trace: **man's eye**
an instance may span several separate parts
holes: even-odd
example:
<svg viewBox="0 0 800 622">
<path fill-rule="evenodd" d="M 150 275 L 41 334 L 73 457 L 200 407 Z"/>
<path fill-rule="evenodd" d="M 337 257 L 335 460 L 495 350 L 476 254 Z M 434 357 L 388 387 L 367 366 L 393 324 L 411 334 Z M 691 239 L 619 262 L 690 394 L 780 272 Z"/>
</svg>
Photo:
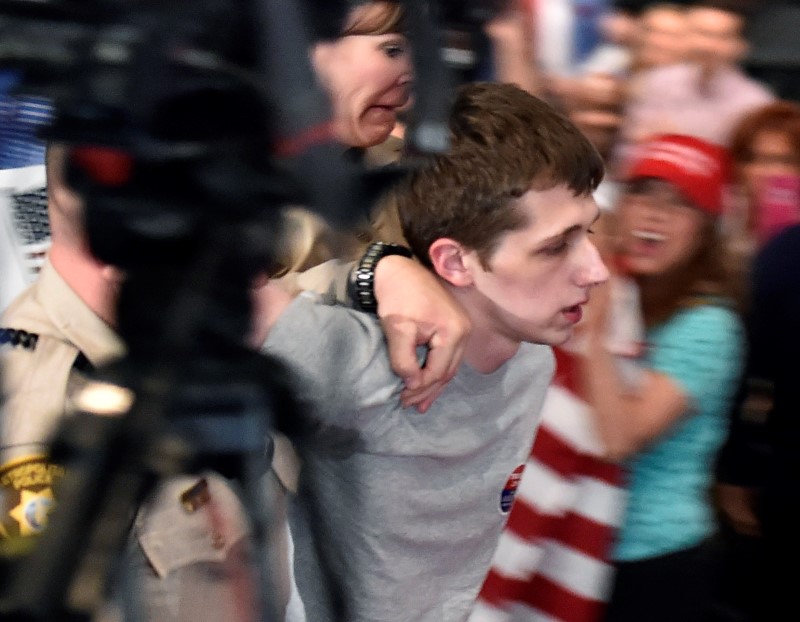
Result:
<svg viewBox="0 0 800 622">
<path fill-rule="evenodd" d="M 562 242 L 543 248 L 543 252 L 547 255 L 553 256 L 558 255 L 566 251 L 570 244 L 566 241 L 562 241 Z"/>
</svg>

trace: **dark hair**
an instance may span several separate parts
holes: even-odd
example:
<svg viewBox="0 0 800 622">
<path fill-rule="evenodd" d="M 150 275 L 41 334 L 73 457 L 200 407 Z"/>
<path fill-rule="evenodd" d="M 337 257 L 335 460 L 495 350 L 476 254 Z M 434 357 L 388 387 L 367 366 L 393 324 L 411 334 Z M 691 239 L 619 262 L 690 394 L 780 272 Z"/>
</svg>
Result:
<svg viewBox="0 0 800 622">
<path fill-rule="evenodd" d="M 757 135 L 766 131 L 776 132 L 785 135 L 789 140 L 796 156 L 800 161 L 800 104 L 788 101 L 777 101 L 756 109 L 743 117 L 734 130 L 731 141 L 730 152 L 734 167 L 738 168 L 752 160 L 753 156 L 752 148 L 753 142 Z"/>
<path fill-rule="evenodd" d="M 660 285 L 657 300 L 649 299 L 643 292 L 642 299 L 643 318 L 647 326 L 654 326 L 667 320 L 679 310 L 705 304 L 710 300 L 724 299 L 733 303 L 735 299 L 735 288 L 734 277 L 726 267 L 726 247 L 718 231 L 716 219 L 704 213 L 704 223 L 700 235 L 701 240 L 699 248 L 688 264 L 682 268 L 680 273 Z"/>
<path fill-rule="evenodd" d="M 47 141 L 45 145 L 45 166 L 48 194 L 56 186 L 67 186 L 66 171 L 68 156 L 70 148 L 66 143 L 62 143 L 51 141 Z"/>
<path fill-rule="evenodd" d="M 736 15 L 745 21 L 751 17 L 756 9 L 756 3 L 752 0 L 695 0 L 688 3 L 687 9 L 701 8 L 714 9 Z"/>
<path fill-rule="evenodd" d="M 604 174 L 603 161 L 596 149 L 574 124 L 548 104 L 512 84 L 486 83 L 470 83 L 459 88 L 449 118 L 451 147 L 447 153 L 431 157 L 425 164 L 413 172 L 399 187 L 396 196 L 403 233 L 415 254 L 424 265 L 431 266 L 428 250 L 436 238 L 449 237 L 476 251 L 486 267 L 501 234 L 525 226 L 527 218 L 515 209 L 515 200 L 531 189 L 543 191 L 564 183 L 577 196 L 588 195 L 596 189 Z"/>
</svg>

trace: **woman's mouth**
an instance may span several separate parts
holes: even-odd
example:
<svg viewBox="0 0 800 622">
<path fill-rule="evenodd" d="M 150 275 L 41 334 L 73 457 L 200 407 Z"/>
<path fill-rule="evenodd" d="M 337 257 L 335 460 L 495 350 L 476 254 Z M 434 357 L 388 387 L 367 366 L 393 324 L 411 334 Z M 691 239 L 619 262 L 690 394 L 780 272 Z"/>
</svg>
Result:
<svg viewBox="0 0 800 622">
<path fill-rule="evenodd" d="M 634 252 L 642 254 L 649 254 L 658 249 L 658 247 L 669 238 L 664 234 L 646 230 L 634 230 L 630 233 L 633 238 L 633 247 Z"/>
<path fill-rule="evenodd" d="M 373 105 L 367 109 L 363 117 L 366 122 L 383 126 L 387 126 L 390 127 L 394 125 L 397 119 L 396 108 L 391 106 Z"/>
</svg>

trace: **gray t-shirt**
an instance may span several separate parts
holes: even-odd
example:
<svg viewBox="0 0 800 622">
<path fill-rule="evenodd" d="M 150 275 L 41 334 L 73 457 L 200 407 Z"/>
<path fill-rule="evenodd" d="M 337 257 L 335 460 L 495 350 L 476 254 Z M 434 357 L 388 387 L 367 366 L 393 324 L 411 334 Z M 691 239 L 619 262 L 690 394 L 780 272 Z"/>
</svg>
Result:
<svg viewBox="0 0 800 622">
<path fill-rule="evenodd" d="M 301 397 L 310 405 L 305 415 L 313 425 L 300 449 L 303 463 L 298 494 L 290 517 L 295 547 L 296 584 L 312 621 L 346 620 L 350 622 L 460 622 L 465 619 L 480 589 L 509 510 L 522 466 L 529 454 L 543 399 L 554 369 L 553 354 L 548 346 L 522 344 L 517 354 L 492 374 L 480 374 L 465 364 L 426 414 L 402 408 L 399 398 L 403 383 L 391 370 L 383 334 L 375 317 L 317 303 L 306 293 L 291 304 L 270 333 L 264 350 L 287 361 L 295 373 Z"/>
</svg>

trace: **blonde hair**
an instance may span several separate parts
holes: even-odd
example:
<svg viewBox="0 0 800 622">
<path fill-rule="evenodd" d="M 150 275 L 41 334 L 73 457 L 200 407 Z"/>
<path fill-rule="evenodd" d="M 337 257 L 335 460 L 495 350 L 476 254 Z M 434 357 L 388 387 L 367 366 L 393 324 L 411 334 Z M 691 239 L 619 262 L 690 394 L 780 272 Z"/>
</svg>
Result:
<svg viewBox="0 0 800 622">
<path fill-rule="evenodd" d="M 274 257 L 275 262 L 271 269 L 271 276 L 276 278 L 291 272 L 302 272 L 336 257 L 357 257 L 355 247 L 359 244 L 352 234 L 336 230 L 320 216 L 302 207 L 295 207 L 283 209 L 279 246 Z"/>
</svg>

